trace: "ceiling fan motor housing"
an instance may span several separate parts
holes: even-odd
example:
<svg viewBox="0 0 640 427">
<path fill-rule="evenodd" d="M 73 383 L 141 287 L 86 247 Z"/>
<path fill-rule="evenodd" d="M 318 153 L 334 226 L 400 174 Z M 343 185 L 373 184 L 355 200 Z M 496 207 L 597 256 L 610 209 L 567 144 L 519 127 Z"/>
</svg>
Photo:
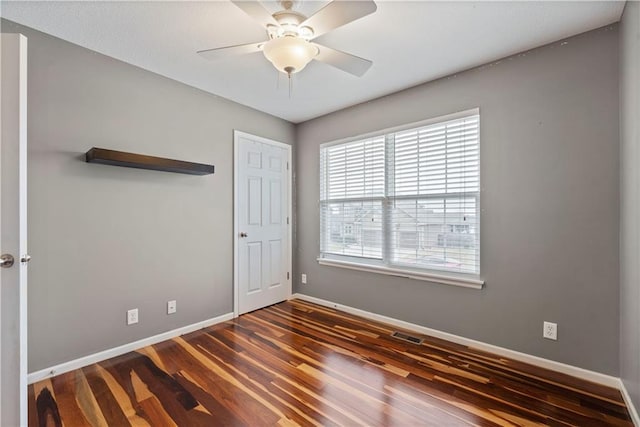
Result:
<svg viewBox="0 0 640 427">
<path fill-rule="evenodd" d="M 300 24 L 306 20 L 306 16 L 294 11 L 289 10 L 286 10 L 273 14 L 274 19 L 278 22 L 279 26 L 273 25 L 267 25 L 267 32 L 270 39 L 286 36 L 292 36 L 301 37 L 307 40 L 311 39 L 313 37 L 314 33 L 312 28 L 307 26 L 300 26 Z"/>
</svg>

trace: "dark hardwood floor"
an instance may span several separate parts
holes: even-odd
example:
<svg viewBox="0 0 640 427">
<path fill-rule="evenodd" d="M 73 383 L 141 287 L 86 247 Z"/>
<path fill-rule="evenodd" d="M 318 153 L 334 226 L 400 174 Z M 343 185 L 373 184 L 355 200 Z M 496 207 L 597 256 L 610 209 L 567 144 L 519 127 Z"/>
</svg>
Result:
<svg viewBox="0 0 640 427">
<path fill-rule="evenodd" d="M 395 328 L 299 300 L 293 300 L 250 313 L 233 320 L 34 384 L 29 389 L 29 426 L 215 426 L 236 425 L 259 426 L 289 425 L 448 426 L 541 426 L 632 426 L 627 410 L 617 390 L 430 337 L 418 346 L 389 336 Z"/>
</svg>

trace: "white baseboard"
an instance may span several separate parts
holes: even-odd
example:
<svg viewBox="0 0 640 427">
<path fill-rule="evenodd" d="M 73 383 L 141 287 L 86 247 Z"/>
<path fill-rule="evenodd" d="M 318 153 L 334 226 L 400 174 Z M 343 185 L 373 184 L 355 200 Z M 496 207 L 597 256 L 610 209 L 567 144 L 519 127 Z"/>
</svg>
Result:
<svg viewBox="0 0 640 427">
<path fill-rule="evenodd" d="M 640 427 L 640 418 L 637 410 L 623 382 L 620 378 L 618 387 L 620 390 L 622 395 L 630 415 L 633 422 L 636 427 Z"/>
<path fill-rule="evenodd" d="M 426 327 L 359 309 L 303 294 L 292 294 L 291 299 L 297 298 L 301 300 L 336 309 L 366 318 L 420 333 L 484 351 L 540 367 L 569 375 L 614 388 L 619 388 L 621 382 L 619 378 L 539 357 L 482 342 Z"/>
<path fill-rule="evenodd" d="M 136 341 L 66 362 L 44 369 L 30 373 L 27 378 L 29 384 L 83 367 L 145 347 L 154 344 L 164 341 L 229 320 L 234 318 L 234 313 L 228 313 L 223 315 L 179 328 Z"/>
</svg>

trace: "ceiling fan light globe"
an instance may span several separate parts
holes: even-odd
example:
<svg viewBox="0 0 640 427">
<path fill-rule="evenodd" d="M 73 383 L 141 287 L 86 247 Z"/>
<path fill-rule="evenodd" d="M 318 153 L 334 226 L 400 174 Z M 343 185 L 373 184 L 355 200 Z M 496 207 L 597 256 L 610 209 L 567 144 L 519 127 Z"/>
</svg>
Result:
<svg viewBox="0 0 640 427">
<path fill-rule="evenodd" d="M 297 37 L 292 37 L 289 36 L 273 39 L 266 43 L 263 48 L 263 52 L 266 58 L 273 64 L 275 68 L 284 73 L 289 74 L 299 72 L 319 53 L 317 48 L 304 39 Z"/>
</svg>

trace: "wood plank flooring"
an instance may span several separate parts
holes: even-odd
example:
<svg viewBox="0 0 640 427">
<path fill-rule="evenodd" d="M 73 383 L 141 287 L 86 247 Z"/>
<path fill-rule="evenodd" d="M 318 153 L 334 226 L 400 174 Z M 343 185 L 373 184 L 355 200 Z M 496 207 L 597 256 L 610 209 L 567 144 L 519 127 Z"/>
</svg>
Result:
<svg viewBox="0 0 640 427">
<path fill-rule="evenodd" d="M 599 385 L 430 337 L 419 346 L 390 337 L 393 327 L 298 300 L 292 300 L 244 315 L 236 319 L 34 384 L 29 389 L 29 426 L 288 426 L 292 425 L 339 426 L 416 426 L 420 425 L 441 426 L 633 426 L 619 391 Z"/>
</svg>

